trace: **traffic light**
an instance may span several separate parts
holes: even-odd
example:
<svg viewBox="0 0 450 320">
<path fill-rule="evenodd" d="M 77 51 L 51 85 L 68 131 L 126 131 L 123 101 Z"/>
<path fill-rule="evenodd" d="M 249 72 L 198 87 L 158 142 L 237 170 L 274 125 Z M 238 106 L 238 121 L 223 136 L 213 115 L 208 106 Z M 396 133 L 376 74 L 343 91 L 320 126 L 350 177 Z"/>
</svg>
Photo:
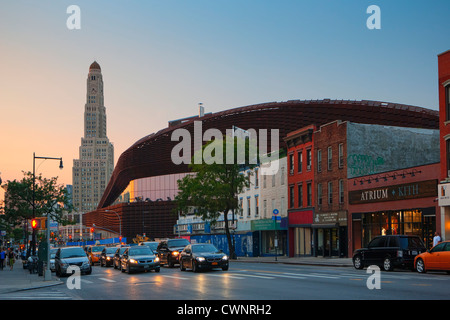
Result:
<svg viewBox="0 0 450 320">
<path fill-rule="evenodd" d="M 31 222 L 32 229 L 36 230 L 38 227 L 38 220 L 36 219 L 32 219 Z"/>
<path fill-rule="evenodd" d="M 91 227 L 90 230 L 91 233 L 95 233 L 93 232 L 95 231 L 93 227 Z"/>
</svg>

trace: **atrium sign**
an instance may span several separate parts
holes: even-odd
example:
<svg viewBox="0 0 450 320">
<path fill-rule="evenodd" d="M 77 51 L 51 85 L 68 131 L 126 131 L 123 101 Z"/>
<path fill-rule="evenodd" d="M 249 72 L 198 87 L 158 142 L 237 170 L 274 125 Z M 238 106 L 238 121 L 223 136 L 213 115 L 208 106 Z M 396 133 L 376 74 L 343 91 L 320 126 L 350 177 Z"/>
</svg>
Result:
<svg viewBox="0 0 450 320">
<path fill-rule="evenodd" d="M 413 199 L 431 197 L 437 197 L 437 180 L 429 180 L 427 181 L 423 181 L 411 183 L 395 185 L 369 189 L 358 190 L 349 192 L 349 204 L 360 204 L 380 202 Z"/>
</svg>

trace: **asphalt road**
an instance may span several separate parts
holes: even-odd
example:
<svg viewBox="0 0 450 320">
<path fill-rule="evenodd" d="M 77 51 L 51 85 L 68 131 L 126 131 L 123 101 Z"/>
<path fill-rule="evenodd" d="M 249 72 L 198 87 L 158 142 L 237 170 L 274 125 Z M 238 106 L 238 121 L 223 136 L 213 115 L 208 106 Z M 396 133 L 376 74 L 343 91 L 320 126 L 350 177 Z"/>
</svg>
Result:
<svg viewBox="0 0 450 320">
<path fill-rule="evenodd" d="M 66 283 L 55 287 L 11 294 L 7 299 L 28 300 L 163 300 L 176 301 L 177 306 L 189 307 L 199 300 L 230 301 L 234 303 L 242 301 L 259 301 L 263 302 L 278 301 L 345 300 L 450 300 L 450 276 L 443 272 L 420 274 L 405 270 L 376 273 L 344 267 L 328 267 L 257 263 L 231 262 L 229 271 L 217 270 L 195 273 L 190 270 L 183 272 L 176 268 L 162 267 L 159 273 L 151 272 L 127 274 L 109 267 L 95 266 L 91 275 L 82 275 L 77 283 L 75 278 L 62 278 Z M 68 289 L 78 284 L 79 288 Z M 189 312 L 186 308 L 181 312 Z"/>
</svg>

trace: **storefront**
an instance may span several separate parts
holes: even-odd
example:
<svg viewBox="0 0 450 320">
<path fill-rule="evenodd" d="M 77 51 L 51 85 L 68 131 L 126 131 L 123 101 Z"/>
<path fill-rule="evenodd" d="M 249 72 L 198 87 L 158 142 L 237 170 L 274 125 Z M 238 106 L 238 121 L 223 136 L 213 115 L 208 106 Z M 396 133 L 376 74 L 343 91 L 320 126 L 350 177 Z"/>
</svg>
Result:
<svg viewBox="0 0 450 320">
<path fill-rule="evenodd" d="M 251 220 L 251 229 L 253 233 L 254 239 L 259 243 L 254 243 L 254 256 L 276 256 L 287 255 L 287 218 L 282 218 L 278 221 L 270 219 Z"/>
<path fill-rule="evenodd" d="M 348 180 L 349 194 L 349 218 L 351 222 L 350 233 L 351 237 L 349 244 L 352 251 L 365 246 L 376 236 L 393 234 L 416 235 L 422 238 L 428 249 L 431 245 L 434 234 L 440 226 L 440 219 L 437 219 L 438 205 L 436 200 L 437 194 L 437 179 L 423 180 L 419 178 L 433 178 L 437 173 L 437 165 L 428 165 L 380 175 L 363 177 Z"/>
<path fill-rule="evenodd" d="M 312 225 L 313 231 L 313 242 L 314 256 L 333 257 L 347 257 L 347 211 L 339 211 L 337 212 L 315 213 L 314 222 Z"/>
<path fill-rule="evenodd" d="M 310 256 L 313 254 L 313 238 L 312 236 L 313 234 L 311 226 L 313 221 L 313 210 L 297 210 L 288 212 L 288 227 L 289 249 L 289 257 Z"/>
</svg>

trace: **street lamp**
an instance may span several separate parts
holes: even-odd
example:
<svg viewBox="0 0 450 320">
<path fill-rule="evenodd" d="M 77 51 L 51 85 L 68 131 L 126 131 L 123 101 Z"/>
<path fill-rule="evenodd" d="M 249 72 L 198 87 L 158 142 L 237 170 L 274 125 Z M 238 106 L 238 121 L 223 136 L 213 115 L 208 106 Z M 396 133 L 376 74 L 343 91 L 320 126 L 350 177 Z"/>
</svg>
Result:
<svg viewBox="0 0 450 320">
<path fill-rule="evenodd" d="M 63 164 L 62 157 L 58 158 L 48 157 L 37 157 L 33 152 L 33 188 L 32 197 L 33 195 L 32 204 L 32 212 L 33 220 L 35 217 L 35 159 L 54 160 L 60 160 L 59 168 L 63 170 Z M 50 259 L 50 215 L 51 214 L 47 213 L 47 263 L 45 273 L 44 280 L 51 280 Z M 33 229 L 32 234 L 32 254 L 34 257 L 36 250 L 36 236 L 35 229 Z"/>
<path fill-rule="evenodd" d="M 116 214 L 119 220 L 119 236 L 120 246 L 121 248 L 122 228 L 122 224 L 121 219 L 119 215 L 116 211 L 112 210 L 110 210 L 106 209 L 105 212 L 112 212 Z"/>
</svg>

